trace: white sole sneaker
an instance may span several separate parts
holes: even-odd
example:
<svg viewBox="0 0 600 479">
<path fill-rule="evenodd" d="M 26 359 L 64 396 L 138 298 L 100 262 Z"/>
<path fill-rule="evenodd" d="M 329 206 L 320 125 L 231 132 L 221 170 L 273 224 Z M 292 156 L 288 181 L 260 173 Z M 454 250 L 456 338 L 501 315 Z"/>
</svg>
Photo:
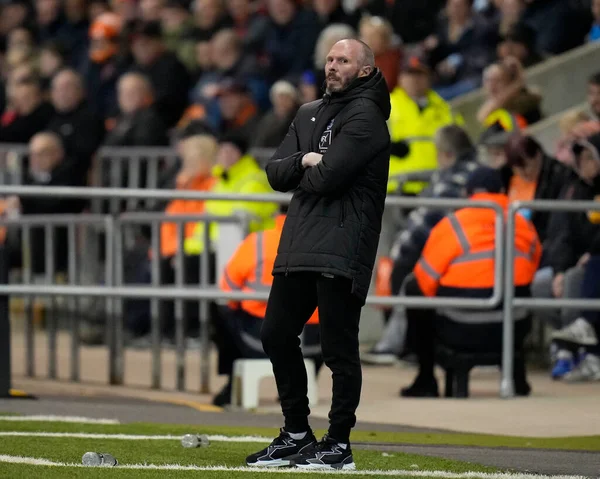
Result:
<svg viewBox="0 0 600 479">
<path fill-rule="evenodd" d="M 342 470 L 347 471 L 352 471 L 356 470 L 356 466 L 354 462 L 350 463 L 341 465 L 334 465 L 314 464 L 296 465 L 295 467 L 299 469 L 312 470 L 319 470 L 338 471 Z"/>
<path fill-rule="evenodd" d="M 247 467 L 266 468 L 270 468 L 287 467 L 291 466 L 291 461 L 284 459 L 276 459 L 278 460 L 264 461 L 259 461 L 255 463 L 247 463 Z"/>
</svg>

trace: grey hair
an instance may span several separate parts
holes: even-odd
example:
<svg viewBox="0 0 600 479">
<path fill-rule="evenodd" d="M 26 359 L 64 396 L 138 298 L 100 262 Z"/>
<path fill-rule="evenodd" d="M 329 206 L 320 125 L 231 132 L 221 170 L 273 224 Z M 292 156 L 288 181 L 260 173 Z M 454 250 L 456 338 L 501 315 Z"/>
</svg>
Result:
<svg viewBox="0 0 600 479">
<path fill-rule="evenodd" d="M 324 68 L 326 62 L 326 58 L 333 45 L 339 41 L 346 39 L 355 39 L 357 35 L 356 31 L 351 27 L 345 24 L 335 23 L 326 27 L 319 36 L 316 43 L 314 55 L 314 66 L 319 70 Z"/>
<path fill-rule="evenodd" d="M 439 129 L 436 133 L 435 138 L 435 143 L 438 150 L 448 153 L 455 157 L 458 157 L 474 148 L 473 143 L 464 129 L 456 125 L 449 125 Z"/>
<path fill-rule="evenodd" d="M 361 67 L 369 66 L 367 67 L 375 68 L 375 59 L 374 54 L 370 47 L 364 42 L 360 40 L 355 40 L 362 46 L 361 57 L 360 63 Z"/>
</svg>

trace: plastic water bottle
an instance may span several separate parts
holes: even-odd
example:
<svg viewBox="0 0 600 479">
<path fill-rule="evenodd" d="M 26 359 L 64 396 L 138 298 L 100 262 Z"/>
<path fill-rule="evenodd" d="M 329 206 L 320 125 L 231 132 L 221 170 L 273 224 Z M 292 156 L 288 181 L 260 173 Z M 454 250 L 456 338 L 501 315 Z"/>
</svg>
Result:
<svg viewBox="0 0 600 479">
<path fill-rule="evenodd" d="M 82 464 L 86 466 L 90 466 L 95 467 L 101 466 L 108 467 L 117 466 L 118 464 L 117 460 L 110 454 L 106 453 L 86 452 L 82 458 Z"/>
<path fill-rule="evenodd" d="M 189 448 L 208 447 L 210 443 L 208 437 L 205 435 L 189 434 L 185 434 L 181 440 L 181 443 L 184 448 Z"/>
</svg>

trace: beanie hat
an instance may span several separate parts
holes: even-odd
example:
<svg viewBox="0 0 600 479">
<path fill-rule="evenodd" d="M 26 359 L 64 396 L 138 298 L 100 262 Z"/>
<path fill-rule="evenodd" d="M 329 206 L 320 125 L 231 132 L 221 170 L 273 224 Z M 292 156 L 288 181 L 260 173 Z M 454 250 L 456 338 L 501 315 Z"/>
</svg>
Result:
<svg viewBox="0 0 600 479">
<path fill-rule="evenodd" d="M 481 192 L 491 193 L 495 194 L 502 193 L 504 190 L 502 179 L 498 170 L 487 167 L 479 167 L 470 174 L 467 180 L 466 187 L 467 196 L 471 196 L 476 193 Z"/>
<path fill-rule="evenodd" d="M 243 136 L 239 134 L 233 133 L 225 133 L 220 139 L 219 143 L 221 144 L 225 143 L 229 143 L 234 145 L 240 151 L 242 155 L 246 154 L 249 145 L 247 139 Z"/>
</svg>

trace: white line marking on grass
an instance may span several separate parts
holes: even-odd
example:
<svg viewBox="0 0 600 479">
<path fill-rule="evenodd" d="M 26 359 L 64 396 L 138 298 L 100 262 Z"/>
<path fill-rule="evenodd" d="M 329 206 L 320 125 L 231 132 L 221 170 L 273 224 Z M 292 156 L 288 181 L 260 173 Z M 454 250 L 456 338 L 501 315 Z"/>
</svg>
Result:
<svg viewBox="0 0 600 479">
<path fill-rule="evenodd" d="M 588 479 L 584 476 L 566 475 L 553 476 L 519 473 L 483 473 L 477 472 L 455 473 L 443 471 L 386 470 L 327 471 L 295 469 L 281 469 L 238 467 L 216 466 L 172 465 L 133 464 L 131 465 L 118 465 L 117 469 L 154 470 L 205 471 L 241 472 L 281 474 L 295 473 L 314 474 L 322 475 L 327 474 L 350 475 L 385 476 L 422 477 L 441 479 Z M 90 467 L 77 463 L 56 462 L 44 459 L 28 457 L 5 455 L 0 455 L 0 462 L 6 463 L 61 467 Z"/>
<path fill-rule="evenodd" d="M 72 416 L 41 415 L 40 415 L 30 415 L 26 416 L 0 416 L 0 421 L 20 421 L 54 422 L 75 423 L 94 424 L 119 425 L 120 421 L 113 419 L 100 419 L 84 417 Z"/>
<path fill-rule="evenodd" d="M 180 440 L 184 435 L 138 435 L 116 434 L 75 433 L 51 432 L 31 432 L 9 431 L 0 431 L 0 437 L 4 436 L 21 437 L 36 437 L 59 438 L 97 439 L 134 440 Z M 208 440 L 216 442 L 258 443 L 271 442 L 272 438 L 268 438 L 259 436 L 236 436 L 214 435 L 208 435 Z"/>
</svg>

